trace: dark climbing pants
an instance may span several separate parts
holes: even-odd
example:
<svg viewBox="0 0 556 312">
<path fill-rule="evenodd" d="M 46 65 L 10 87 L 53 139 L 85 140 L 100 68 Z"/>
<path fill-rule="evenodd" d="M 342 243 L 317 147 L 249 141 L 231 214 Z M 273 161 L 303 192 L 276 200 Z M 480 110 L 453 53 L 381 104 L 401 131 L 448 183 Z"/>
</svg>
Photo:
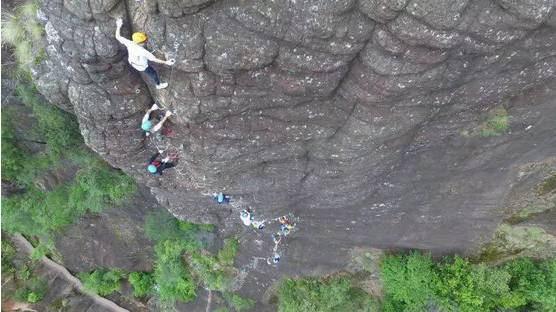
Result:
<svg viewBox="0 0 556 312">
<path fill-rule="evenodd" d="M 149 65 L 145 70 L 144 73 L 148 76 L 158 85 L 160 84 L 160 80 L 158 75 L 154 68 Z"/>
</svg>

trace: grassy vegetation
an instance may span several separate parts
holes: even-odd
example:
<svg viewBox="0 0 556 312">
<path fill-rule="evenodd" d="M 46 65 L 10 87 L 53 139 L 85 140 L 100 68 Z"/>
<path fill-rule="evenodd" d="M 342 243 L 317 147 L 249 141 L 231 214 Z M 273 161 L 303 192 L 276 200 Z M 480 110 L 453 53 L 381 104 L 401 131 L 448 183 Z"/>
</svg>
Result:
<svg viewBox="0 0 556 312">
<path fill-rule="evenodd" d="M 251 299 L 242 297 L 241 296 L 234 293 L 226 292 L 224 292 L 223 295 L 224 298 L 228 304 L 230 306 L 236 311 L 243 311 L 251 309 L 254 305 L 255 301 Z"/>
<path fill-rule="evenodd" d="M 554 174 L 542 182 L 539 186 L 537 191 L 537 195 L 542 196 L 543 196 L 556 190 L 556 174 Z"/>
<path fill-rule="evenodd" d="M 152 294 L 155 283 L 154 278 L 152 273 L 148 272 L 133 272 L 129 274 L 128 279 L 129 283 L 133 286 L 133 295 L 136 297 L 143 297 Z"/>
<path fill-rule="evenodd" d="M 17 300 L 30 303 L 37 303 L 43 299 L 47 291 L 47 284 L 45 280 L 41 278 L 33 277 L 29 277 L 23 281 L 23 286 L 19 287 L 17 291 L 15 292 L 14 297 Z"/>
<path fill-rule="evenodd" d="M 1 241 L 1 272 L 2 274 L 6 274 L 15 273 L 16 270 L 14 264 L 13 265 L 13 260 L 16 254 L 16 250 L 15 248 L 10 241 L 3 239 Z"/>
<path fill-rule="evenodd" d="M 119 269 L 105 270 L 99 269 L 101 270 L 96 270 L 90 273 L 79 273 L 78 276 L 82 282 L 86 290 L 92 293 L 97 294 L 103 296 L 111 294 L 120 290 L 121 282 L 126 276 L 125 272 Z"/>
<path fill-rule="evenodd" d="M 25 154 L 15 143 L 15 137 L 11 122 L 12 112 L 8 109 L 2 109 L 1 119 L 2 123 L 1 136 L 1 171 L 3 180 L 13 181 L 17 180 L 19 174 L 18 173 L 22 171 L 25 163 L 20 160 L 25 158 Z"/>
<path fill-rule="evenodd" d="M 478 132 L 479 136 L 483 137 L 498 136 L 505 133 L 509 127 L 509 123 L 508 114 L 507 110 L 502 106 L 501 106 L 489 112 L 484 121 L 480 124 L 478 128 Z"/>
<path fill-rule="evenodd" d="M 29 72 L 29 67 L 40 62 L 44 55 L 44 50 L 41 46 L 41 40 L 44 34 L 44 30 L 41 24 L 38 22 L 36 17 L 38 8 L 38 3 L 34 1 L 29 1 L 15 9 L 14 14 L 5 14 L 2 18 L 2 44 L 7 44 L 13 47 L 14 55 L 20 67 Z"/>
<path fill-rule="evenodd" d="M 181 221 L 177 219 L 165 210 L 162 210 L 148 215 L 145 222 L 145 231 L 147 236 L 152 240 L 156 242 L 160 242 L 168 240 L 180 240 L 188 243 L 190 250 L 201 248 L 202 246 L 199 241 L 198 236 L 201 231 L 213 231 L 213 225 L 202 225 Z"/>
<path fill-rule="evenodd" d="M 44 152 L 33 154 L 18 145 L 10 119 L 4 119 L 2 123 L 2 180 L 17 184 L 25 189 L 24 193 L 2 198 L 2 228 L 9 233 L 18 232 L 31 237 L 37 237 L 43 246 L 51 246 L 52 235 L 72 223 L 77 218 L 87 212 L 98 212 L 108 205 L 121 203 L 135 192 L 136 187 L 132 179 L 118 171 L 111 168 L 86 148 L 82 140 L 75 117 L 54 107 L 41 102 L 33 86 L 18 86 L 17 95 L 25 105 L 31 108 L 37 124 L 34 130 L 46 143 Z M 36 183 L 37 179 L 49 171 L 72 166 L 77 170 L 73 181 L 55 186 L 50 190 L 45 190 Z"/>
<path fill-rule="evenodd" d="M 501 224 L 495 233 L 493 238 L 483 249 L 481 254 L 478 258 L 479 261 L 494 261 L 507 260 L 512 258 L 521 257 L 548 258 L 556 256 L 556 237 L 547 232 L 542 228 L 534 226 L 526 226 Z"/>
<path fill-rule="evenodd" d="M 310 278 L 298 279 L 285 279 L 280 286 L 278 293 L 278 311 L 283 312 L 295 312 L 299 311 L 312 312 L 353 311 L 376 311 L 376 305 L 371 297 L 360 289 L 353 286 L 351 277 L 347 276 L 336 276 L 323 279 Z"/>
</svg>

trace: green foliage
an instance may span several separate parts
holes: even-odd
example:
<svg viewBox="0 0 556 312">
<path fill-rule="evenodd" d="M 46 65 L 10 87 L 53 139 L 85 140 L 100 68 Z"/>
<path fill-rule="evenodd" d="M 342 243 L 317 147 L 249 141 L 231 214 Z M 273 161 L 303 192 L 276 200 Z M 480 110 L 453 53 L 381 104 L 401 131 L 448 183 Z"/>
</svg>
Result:
<svg viewBox="0 0 556 312">
<path fill-rule="evenodd" d="M 120 290 L 120 282 L 126 275 L 122 270 L 116 269 L 111 270 L 96 270 L 91 273 L 79 273 L 78 276 L 87 291 L 97 294 L 102 296 L 111 294 Z"/>
<path fill-rule="evenodd" d="M 239 248 L 239 242 L 237 238 L 233 237 L 225 240 L 224 247 L 218 252 L 217 257 L 218 260 L 221 264 L 226 265 L 232 266 L 234 264 L 234 260 L 236 256 L 237 252 Z"/>
<path fill-rule="evenodd" d="M 17 270 L 16 274 L 18 279 L 23 280 L 25 281 L 30 279 L 32 274 L 32 269 L 29 265 L 25 264 L 24 264 Z"/>
<path fill-rule="evenodd" d="M 508 114 L 506 109 L 502 106 L 490 111 L 486 119 L 479 127 L 479 135 L 483 137 L 497 136 L 505 133 L 509 127 Z"/>
<path fill-rule="evenodd" d="M 2 120 L 1 127 L 1 170 L 2 180 L 7 181 L 17 181 L 18 173 L 23 169 L 26 157 L 26 153 L 15 144 L 15 137 L 11 121 L 13 113 L 10 109 L 2 109 L 1 120 Z"/>
<path fill-rule="evenodd" d="M 47 142 L 47 146 L 56 160 L 63 154 L 71 151 L 84 143 L 79 130 L 78 122 L 74 116 L 51 105 L 47 105 L 41 102 L 36 89 L 33 85 L 18 85 L 16 88 L 16 93 L 19 99 L 26 105 L 32 109 L 34 118 L 36 118 L 38 126 L 36 130 L 40 135 Z"/>
<path fill-rule="evenodd" d="M 220 291 L 226 291 L 230 289 L 233 283 L 235 272 L 232 267 L 228 267 L 218 262 L 217 258 L 206 253 L 194 252 L 196 253 L 191 254 L 190 261 L 191 268 L 195 273 L 201 283 L 208 289 Z"/>
<path fill-rule="evenodd" d="M 36 54 L 40 49 L 41 42 L 44 32 L 42 25 L 37 21 L 36 16 L 38 8 L 37 3 L 30 1 L 17 8 L 14 15 L 7 14 L 3 16 L 2 25 L 2 36 L 3 44 L 8 44 L 14 48 L 14 54 L 19 64 L 19 66 L 28 70 L 29 66 L 36 60 Z"/>
<path fill-rule="evenodd" d="M 413 253 L 407 256 L 386 256 L 381 265 L 381 277 L 384 283 L 385 301 L 385 311 L 419 311 L 424 310 L 428 301 L 434 297 L 431 285 L 432 280 L 433 264 L 430 255 L 422 255 L 418 253 Z"/>
<path fill-rule="evenodd" d="M 186 302 L 190 301 L 196 298 L 195 290 L 196 286 L 182 258 L 182 254 L 187 247 L 183 242 L 167 240 L 159 243 L 155 246 L 156 258 L 157 258 L 155 266 L 154 277 L 158 290 L 158 294 L 162 302 L 172 303 L 178 300 Z"/>
<path fill-rule="evenodd" d="M 44 257 L 50 254 L 55 249 L 54 244 L 51 240 L 46 242 L 40 242 L 33 250 L 33 251 L 30 256 L 31 260 L 36 261 L 40 260 Z"/>
<path fill-rule="evenodd" d="M 148 215 L 145 221 L 145 231 L 148 237 L 157 242 L 156 251 L 156 262 L 154 274 L 154 278 L 160 301 L 163 306 L 171 306 L 176 300 L 185 301 L 185 302 L 193 300 L 196 296 L 196 284 L 190 272 L 190 268 L 185 265 L 183 254 L 186 252 L 201 256 L 199 252 L 203 246 L 200 240 L 200 236 L 202 232 L 211 231 L 215 228 L 211 225 L 201 225 L 178 220 L 165 210 L 162 210 Z"/>
<path fill-rule="evenodd" d="M 489 267 L 483 264 L 473 265 L 466 259 L 458 257 L 448 258 L 437 264 L 433 264 L 429 256 L 424 256 L 418 253 L 414 253 L 404 256 L 389 256 L 385 258 L 381 266 L 381 277 L 383 281 L 385 294 L 384 305 L 384 311 L 425 311 L 428 304 L 435 304 L 440 305 L 443 311 L 497 311 L 498 309 L 511 310 L 534 306 L 536 311 L 553 311 L 556 306 L 556 260 L 552 260 L 539 263 L 524 258 L 512 261 L 498 267 Z"/>
<path fill-rule="evenodd" d="M 488 268 L 483 265 L 474 266 L 467 260 L 456 256 L 453 260 L 447 260 L 438 265 L 435 282 L 435 286 L 439 303 L 448 311 L 491 311 L 498 307 L 511 308 L 519 306 L 519 300 L 515 295 L 511 293 L 508 284 L 511 276 L 507 271 L 495 268 Z"/>
<path fill-rule="evenodd" d="M 537 193 L 540 197 L 547 194 L 555 190 L 556 190 L 556 174 L 554 174 L 548 178 L 541 183 L 538 188 Z"/>
<path fill-rule="evenodd" d="M 14 266 L 13 264 L 13 260 L 16 254 L 16 250 L 14 246 L 12 245 L 10 241 L 3 239 L 1 241 L 1 270 L 2 274 L 6 274 L 13 273 L 16 271 Z"/>
<path fill-rule="evenodd" d="M 25 40 L 26 32 L 23 23 L 14 15 L 6 15 L 2 22 L 2 39 L 3 43 L 7 43 L 11 45 L 14 45 L 21 41 Z"/>
<path fill-rule="evenodd" d="M 145 220 L 145 230 L 147 237 L 157 242 L 161 242 L 167 240 L 180 240 L 184 245 L 185 250 L 192 251 L 200 249 L 202 246 L 198 238 L 199 234 L 205 227 L 201 225 L 178 220 L 167 211 L 165 209 L 157 212 L 149 214 Z"/>
<path fill-rule="evenodd" d="M 278 311 L 283 312 L 295 312 L 299 311 L 312 312 L 345 311 L 376 311 L 375 307 L 370 296 L 359 289 L 353 286 L 349 277 L 341 276 L 321 280 L 313 278 L 297 279 L 286 279 L 280 284 L 279 292 Z"/>
<path fill-rule="evenodd" d="M 74 210 L 81 212 L 89 211 L 94 212 L 100 212 L 107 204 L 119 204 L 130 197 L 136 190 L 136 186 L 133 180 L 128 176 L 123 174 L 119 171 L 109 168 L 106 164 L 98 163 L 97 166 L 80 169 L 75 178 L 75 183 L 68 189 L 69 201 L 72 205 Z"/>
<path fill-rule="evenodd" d="M 36 303 L 42 300 L 46 294 L 47 288 L 47 284 L 45 280 L 41 278 L 38 278 L 30 278 L 24 281 L 23 286 L 16 291 L 13 297 L 17 300 L 32 303 Z"/>
<path fill-rule="evenodd" d="M 508 271 L 511 276 L 509 286 L 520 299 L 521 306 L 525 306 L 529 304 L 533 306 L 535 311 L 556 311 L 556 258 L 539 263 L 526 258 L 522 258 L 504 264 L 503 268 Z"/>
<path fill-rule="evenodd" d="M 190 254 L 190 265 L 192 270 L 199 281 L 203 284 L 205 288 L 218 291 L 225 292 L 232 288 L 235 276 L 237 273 L 233 266 L 234 261 L 239 245 L 239 241 L 234 237 L 226 239 L 223 247 L 215 257 L 206 251 L 197 251 Z"/>
<path fill-rule="evenodd" d="M 49 192 L 44 192 L 33 186 L 29 186 L 25 193 L 12 196 L 8 198 L 2 198 L 2 225 L 5 230 L 12 233 L 18 232 L 28 235 L 38 236 L 45 238 L 50 237 L 52 233 L 70 224 L 79 216 L 88 211 L 98 212 L 107 205 L 120 202 L 129 196 L 135 189 L 135 185 L 130 178 L 106 166 L 101 167 L 81 169 L 76 176 L 76 181 L 69 185 L 59 185 Z"/>
<path fill-rule="evenodd" d="M 225 292 L 224 291 L 223 296 L 227 303 L 236 311 L 242 311 L 251 309 L 254 305 L 255 301 L 249 298 L 244 298 L 237 294 L 229 292 Z"/>
<path fill-rule="evenodd" d="M 148 272 L 134 272 L 129 274 L 128 281 L 132 285 L 133 289 L 133 295 L 136 297 L 143 297 L 151 293 L 153 289 L 155 281 L 152 273 Z"/>
<path fill-rule="evenodd" d="M 11 233 L 17 232 L 47 240 L 57 231 L 70 224 L 78 217 L 87 212 L 99 212 L 107 205 L 118 204 L 130 197 L 136 190 L 136 186 L 131 178 L 111 168 L 85 148 L 75 117 L 57 108 L 41 103 L 34 86 L 21 86 L 17 86 L 17 94 L 21 101 L 31 108 L 37 121 L 36 131 L 48 144 L 45 152 L 29 156 L 15 146 L 9 123 L 5 123 L 8 129 L 2 129 L 2 164 L 3 178 L 13 181 L 26 188 L 26 192 L 2 199 L 2 228 Z M 64 165 L 82 166 L 77 172 L 73 182 L 56 186 L 49 192 L 42 191 L 34 183 L 35 179 L 48 170 L 53 170 Z M 37 253 L 47 251 L 43 248 L 38 248 Z"/>
</svg>

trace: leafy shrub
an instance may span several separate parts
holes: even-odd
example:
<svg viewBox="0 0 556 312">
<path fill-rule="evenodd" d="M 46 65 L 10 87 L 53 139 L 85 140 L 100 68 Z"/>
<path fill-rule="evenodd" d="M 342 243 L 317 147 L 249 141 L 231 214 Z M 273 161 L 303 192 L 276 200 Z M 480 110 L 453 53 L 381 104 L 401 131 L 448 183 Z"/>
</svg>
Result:
<svg viewBox="0 0 556 312">
<path fill-rule="evenodd" d="M 147 295 L 151 293 L 153 289 L 154 283 L 154 278 L 152 273 L 148 272 L 134 272 L 129 274 L 128 281 L 132 285 L 133 289 L 133 295 L 136 297 L 142 297 Z"/>
<path fill-rule="evenodd" d="M 16 254 L 16 250 L 14 246 L 12 245 L 10 241 L 3 239 L 1 241 L 1 270 L 2 274 L 14 273 L 15 272 L 15 268 L 12 262 Z"/>
<path fill-rule="evenodd" d="M 17 270 L 16 274 L 18 279 L 23 280 L 25 281 L 30 279 L 32 274 L 32 269 L 28 264 L 24 264 Z"/>
<path fill-rule="evenodd" d="M 55 248 L 53 241 L 47 240 L 48 241 L 43 241 L 38 244 L 33 250 L 33 251 L 30 256 L 31 260 L 36 261 L 40 260 L 44 257 L 51 254 Z"/>
<path fill-rule="evenodd" d="M 343 311 L 376 311 L 375 304 L 372 303 L 371 297 L 357 288 L 353 287 L 349 278 L 344 276 L 339 276 L 321 280 L 313 278 L 295 279 L 286 279 L 281 283 L 278 294 L 278 311 L 283 312 L 295 312 L 299 311 L 312 312 Z"/>
<path fill-rule="evenodd" d="M 228 292 L 224 292 L 223 295 L 224 298 L 229 305 L 234 308 L 235 311 L 242 311 L 250 309 L 254 306 L 255 302 L 255 301 L 249 298 L 245 298 L 238 295 L 234 293 Z"/>
<path fill-rule="evenodd" d="M 42 300 L 46 294 L 47 288 L 47 284 L 45 280 L 41 278 L 30 278 L 24 282 L 23 287 L 19 288 L 14 294 L 14 298 L 20 301 L 23 301 L 31 303 L 36 303 Z"/>
<path fill-rule="evenodd" d="M 503 107 L 498 107 L 490 112 L 483 123 L 479 127 L 479 135 L 483 137 L 496 136 L 503 134 L 506 132 L 509 126 L 508 114 L 507 110 Z"/>
<path fill-rule="evenodd" d="M 111 270 L 96 270 L 91 273 L 79 273 L 78 276 L 81 280 L 86 290 L 92 293 L 94 293 L 102 296 L 111 294 L 120 290 L 120 283 L 121 279 L 125 278 L 125 274 L 122 270 L 116 269 Z"/>
<path fill-rule="evenodd" d="M 413 253 L 406 256 L 395 255 L 385 257 L 381 264 L 380 271 L 381 277 L 384 283 L 385 303 L 385 311 L 418 311 L 425 310 L 425 306 L 434 296 L 431 284 L 433 273 L 433 263 L 430 255 L 422 255 L 418 253 Z"/>
<path fill-rule="evenodd" d="M 218 252 L 217 257 L 218 260 L 221 264 L 226 265 L 232 266 L 238 250 L 239 248 L 239 242 L 237 238 L 233 237 L 225 240 L 224 247 Z"/>
<path fill-rule="evenodd" d="M 167 240 L 161 242 L 156 245 L 155 250 L 157 259 L 155 264 L 154 277 L 158 289 L 158 293 L 161 301 L 173 303 L 177 300 L 187 302 L 196 298 L 196 286 L 182 259 L 182 253 L 187 247 L 183 242 Z"/>
</svg>

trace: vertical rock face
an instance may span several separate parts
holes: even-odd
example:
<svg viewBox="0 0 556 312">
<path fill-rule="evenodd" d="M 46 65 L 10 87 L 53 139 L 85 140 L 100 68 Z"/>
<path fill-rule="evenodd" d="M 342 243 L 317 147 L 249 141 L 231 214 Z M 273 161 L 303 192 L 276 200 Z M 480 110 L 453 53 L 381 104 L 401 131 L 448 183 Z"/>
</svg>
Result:
<svg viewBox="0 0 556 312">
<path fill-rule="evenodd" d="M 300 217 L 299 228 L 286 247 L 283 268 L 296 273 L 319 272 L 344 265 L 350 247 L 424 248 L 439 252 L 466 250 L 491 233 L 503 215 L 497 210 L 518 175 L 517 166 L 542 160 L 556 153 L 556 105 L 554 98 L 556 59 L 556 15 L 553 1 L 423 0 L 170 1 L 166 0 L 113 1 L 43 0 L 40 14 L 46 26 L 48 59 L 36 72 L 40 90 L 56 104 L 77 114 L 86 143 L 110 162 L 149 186 L 160 202 L 181 219 L 215 223 L 230 231 L 240 226 L 237 210 L 212 205 L 206 194 L 221 190 L 232 195 L 238 207 L 253 207 L 257 216 L 274 217 L 290 212 Z M 115 17 L 124 16 L 128 37 L 130 30 L 147 32 L 150 47 L 159 56 L 178 60 L 173 68 L 157 66 L 162 78 L 171 84 L 167 89 L 157 90 L 126 63 L 125 49 L 114 39 Z M 161 142 L 153 138 L 145 139 L 139 126 L 143 112 L 155 101 L 176 113 L 171 119 L 172 136 Z M 486 112 L 503 104 L 510 117 L 507 132 L 495 138 L 461 134 L 478 126 Z M 161 146 L 179 154 L 178 167 L 165 171 L 161 178 L 147 176 L 143 162 Z M 245 253 L 269 253 L 271 243 L 262 237 L 245 243 Z M 527 100 L 506 99 L 536 85 L 543 85 Z"/>
</svg>

